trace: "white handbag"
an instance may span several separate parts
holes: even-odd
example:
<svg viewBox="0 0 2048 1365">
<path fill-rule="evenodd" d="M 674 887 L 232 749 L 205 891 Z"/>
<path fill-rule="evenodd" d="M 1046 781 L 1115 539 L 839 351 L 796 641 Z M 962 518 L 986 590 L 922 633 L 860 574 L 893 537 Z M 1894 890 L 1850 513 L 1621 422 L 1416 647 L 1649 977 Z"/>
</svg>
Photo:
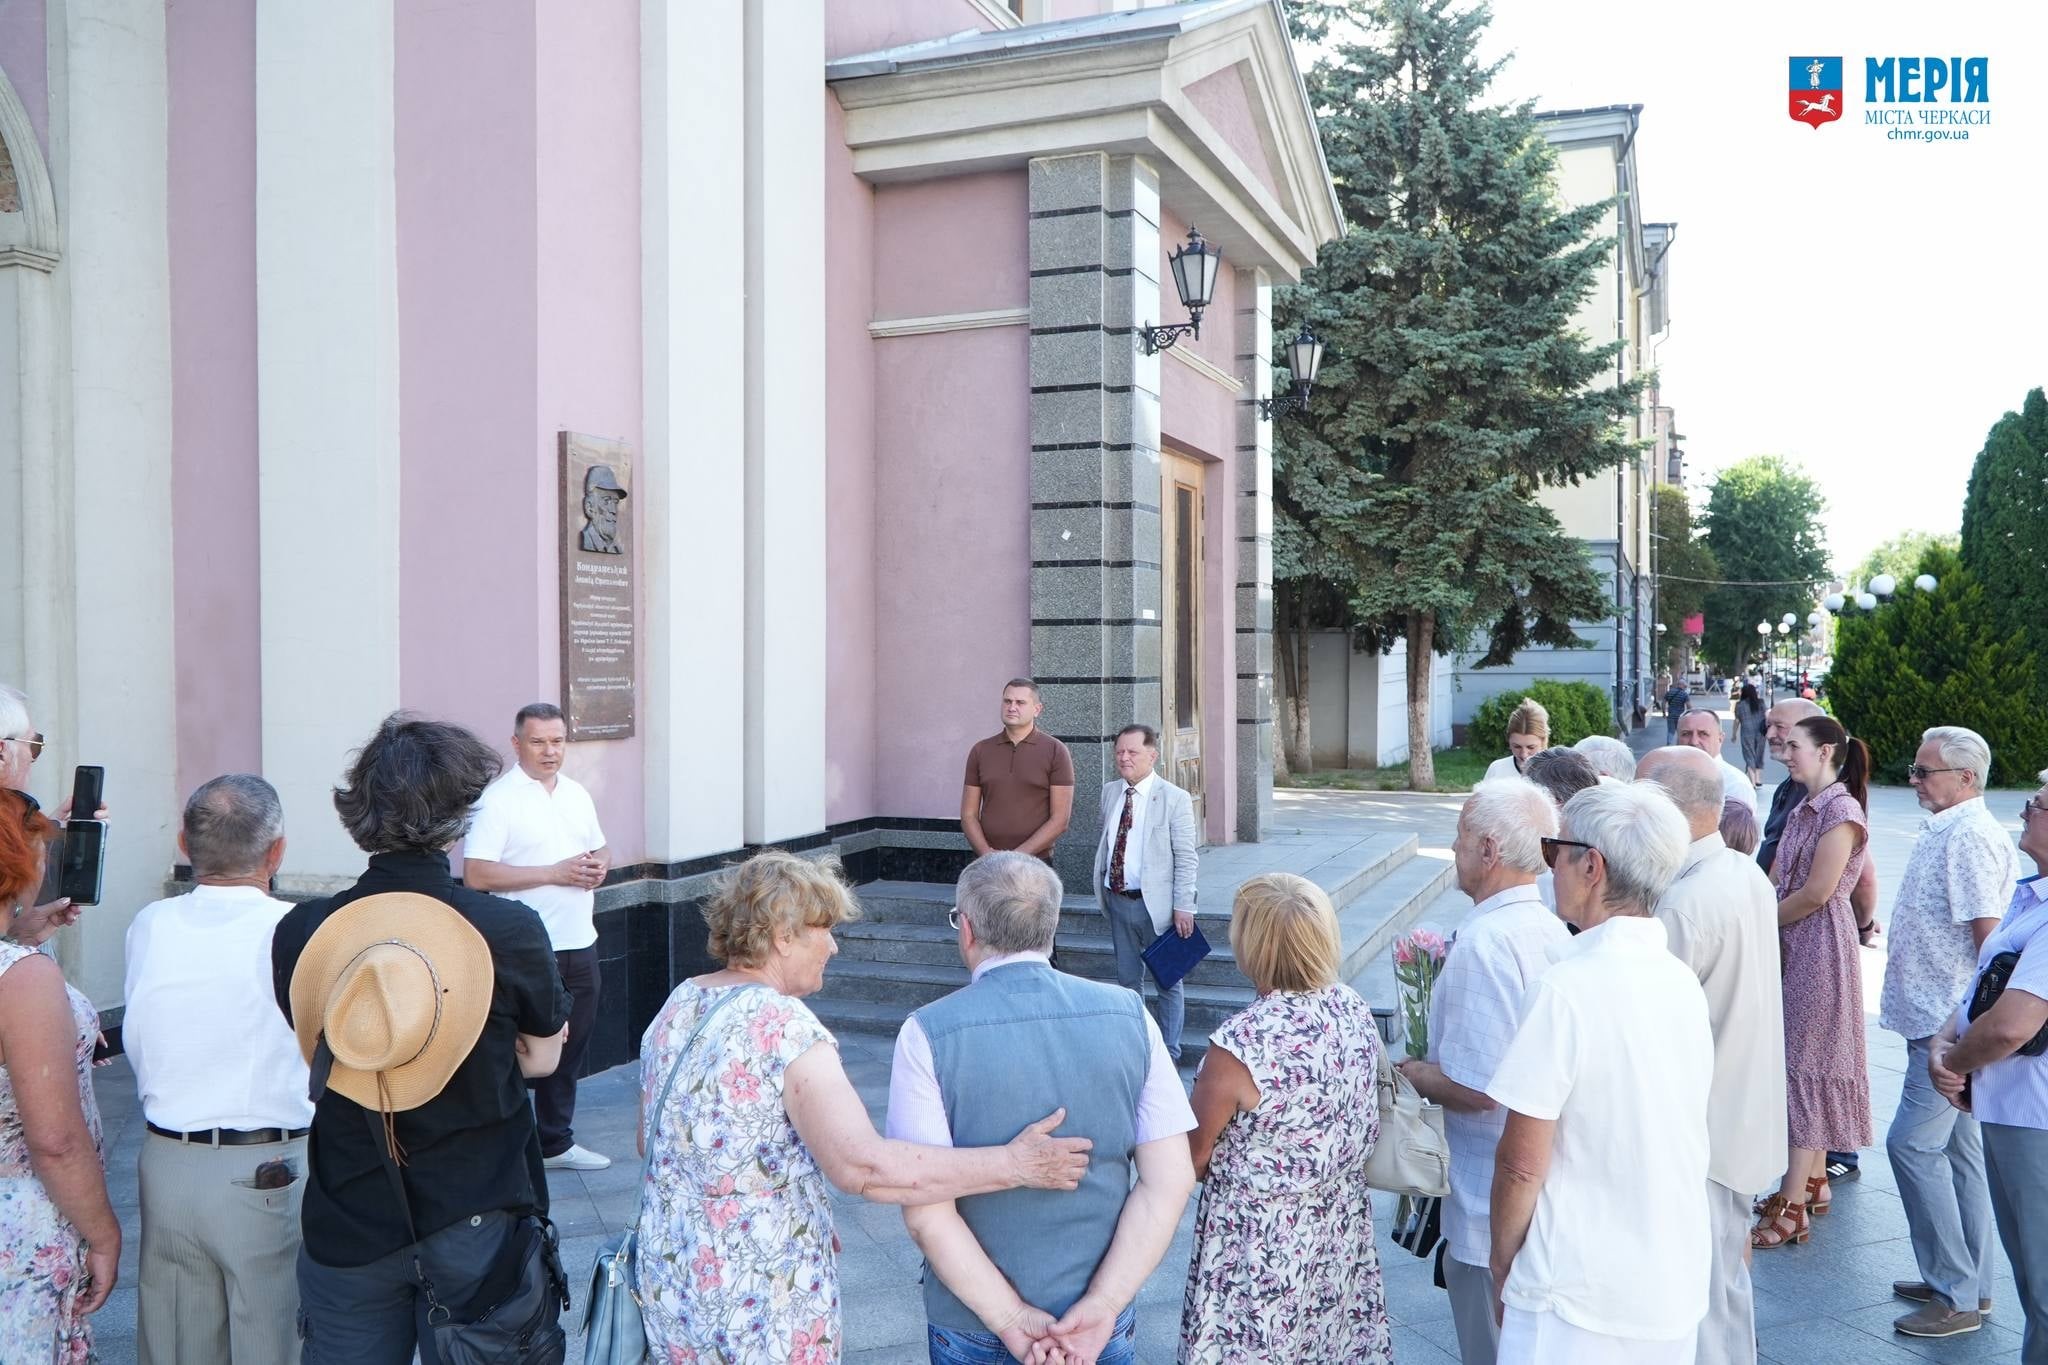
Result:
<svg viewBox="0 0 2048 1365">
<path fill-rule="evenodd" d="M 1375 1189 L 1408 1196 L 1442 1196 L 1448 1193 L 1449 1153 L 1442 1106 L 1426 1101 L 1409 1081 L 1394 1068 L 1383 1046 L 1379 1051 L 1377 1087 L 1379 1118 L 1378 1140 L 1365 1161 L 1366 1184 Z"/>
</svg>

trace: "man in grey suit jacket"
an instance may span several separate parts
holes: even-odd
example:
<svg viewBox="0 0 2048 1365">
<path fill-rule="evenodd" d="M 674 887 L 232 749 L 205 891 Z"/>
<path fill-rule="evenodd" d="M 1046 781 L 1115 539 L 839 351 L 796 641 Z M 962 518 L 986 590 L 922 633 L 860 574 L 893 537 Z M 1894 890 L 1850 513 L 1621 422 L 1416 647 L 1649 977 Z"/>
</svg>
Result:
<svg viewBox="0 0 2048 1365">
<path fill-rule="evenodd" d="M 1147 971 L 1141 954 L 1170 924 L 1183 938 L 1193 933 L 1198 871 L 1198 833 L 1190 795 L 1154 772 L 1158 757 L 1157 733 L 1149 726 L 1133 723 L 1118 734 L 1114 756 L 1120 777 L 1106 784 L 1101 794 L 1102 830 L 1094 865 L 1094 887 L 1110 929 L 1119 984 L 1141 994 Z M 1177 1062 L 1180 1054 L 1185 1009 L 1183 984 L 1178 982 L 1159 993 L 1159 1022 L 1166 1049 Z"/>
</svg>

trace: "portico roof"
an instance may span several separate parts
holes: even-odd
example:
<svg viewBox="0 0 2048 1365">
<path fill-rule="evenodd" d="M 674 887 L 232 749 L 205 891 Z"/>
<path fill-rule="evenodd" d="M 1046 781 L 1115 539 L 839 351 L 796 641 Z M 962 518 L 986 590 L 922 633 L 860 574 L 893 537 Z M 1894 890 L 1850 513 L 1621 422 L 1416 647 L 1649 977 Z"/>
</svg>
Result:
<svg viewBox="0 0 2048 1365">
<path fill-rule="evenodd" d="M 1143 155 L 1155 163 L 1165 206 L 1200 227 L 1236 264 L 1264 266 L 1283 280 L 1297 280 L 1322 243 L 1341 235 L 1343 224 L 1279 0 L 1198 0 L 1188 3 L 984 32 L 976 30 L 828 62 L 826 74 L 845 112 L 845 133 L 857 174 L 880 183 L 1018 166 L 1034 158 L 1095 150 Z"/>
</svg>

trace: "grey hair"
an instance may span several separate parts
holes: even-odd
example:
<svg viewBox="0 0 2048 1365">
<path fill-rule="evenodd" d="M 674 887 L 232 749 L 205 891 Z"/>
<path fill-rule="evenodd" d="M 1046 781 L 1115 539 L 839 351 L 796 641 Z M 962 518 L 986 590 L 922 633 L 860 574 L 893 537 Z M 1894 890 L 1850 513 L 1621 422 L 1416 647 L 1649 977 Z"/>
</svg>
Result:
<svg viewBox="0 0 2048 1365">
<path fill-rule="evenodd" d="M 1612 914 L 1648 915 L 1675 878 L 1691 845 L 1689 826 L 1677 807 L 1655 782 L 1636 784 L 1602 784 L 1577 794 L 1563 810 L 1563 825 L 1570 836 L 1599 850 L 1607 868 L 1607 887 L 1603 902 Z"/>
<path fill-rule="evenodd" d="M 1604 735 L 1588 735 L 1572 746 L 1588 757 L 1600 775 L 1613 777 L 1624 784 L 1633 781 L 1635 762 L 1633 755 L 1627 744 L 1618 739 Z"/>
<path fill-rule="evenodd" d="M 1721 775 L 1703 764 L 1671 759 L 1659 761 L 1650 782 L 1661 789 L 1685 816 L 1711 816 L 1718 826 L 1726 794 Z"/>
<path fill-rule="evenodd" d="M 356 754 L 333 798 L 342 823 L 354 842 L 366 853 L 443 851 L 466 834 L 477 799 L 503 768 L 498 752 L 463 727 L 394 711 Z"/>
<path fill-rule="evenodd" d="M 1524 762 L 1521 776 L 1545 791 L 1556 805 L 1561 806 L 1579 791 L 1597 784 L 1599 775 L 1591 760 L 1584 754 L 1568 746 L 1555 746 L 1541 751 Z"/>
<path fill-rule="evenodd" d="M 1016 851 L 996 851 L 973 860 L 961 874 L 956 887 L 956 907 L 972 926 L 976 940 L 995 953 L 1048 952 L 1054 944 L 1064 889 L 1054 869 L 1036 857 Z"/>
<path fill-rule="evenodd" d="M 12 686 L 0 685 L 0 736 L 14 736 L 28 730 L 30 723 L 27 698 L 25 694 Z"/>
<path fill-rule="evenodd" d="M 1941 766 L 1966 769 L 1975 774 L 1977 791 L 1980 795 L 1987 786 L 1993 754 L 1987 741 L 1975 731 L 1959 726 L 1935 726 L 1923 732 L 1922 743 L 1935 742 L 1937 746 Z"/>
<path fill-rule="evenodd" d="M 277 791 L 261 776 L 236 773 L 214 778 L 196 789 L 184 807 L 182 829 L 193 872 L 198 876 L 242 876 L 261 870 L 266 853 L 283 833 L 283 810 Z"/>
<path fill-rule="evenodd" d="M 1540 838 L 1554 836 L 1558 828 L 1557 806 L 1544 788 L 1520 777 L 1485 780 L 1475 786 L 1463 812 L 1471 832 L 1494 840 L 1504 865 L 1536 875 L 1545 869 Z"/>
</svg>

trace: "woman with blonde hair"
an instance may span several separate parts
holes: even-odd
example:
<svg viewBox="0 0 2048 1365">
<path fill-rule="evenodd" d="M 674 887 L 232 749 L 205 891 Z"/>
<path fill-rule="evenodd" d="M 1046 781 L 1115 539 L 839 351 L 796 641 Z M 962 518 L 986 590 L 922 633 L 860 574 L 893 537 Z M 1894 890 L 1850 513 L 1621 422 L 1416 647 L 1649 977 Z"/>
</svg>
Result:
<svg viewBox="0 0 2048 1365">
<path fill-rule="evenodd" d="M 1518 776 L 1528 759 L 1549 746 L 1550 720 L 1546 708 L 1533 698 L 1524 698 L 1510 715 L 1506 729 L 1509 754 L 1492 762 L 1485 773 L 1486 780 Z"/>
<path fill-rule="evenodd" d="M 836 864 L 770 848 L 726 873 L 704 908 L 710 953 L 724 968 L 680 983 L 647 1029 L 641 1046 L 641 1147 L 647 1158 L 638 1219 L 637 1286 L 651 1359 L 748 1360 L 825 1365 L 843 1354 L 833 1199 L 825 1183 L 877 1203 L 924 1204 L 1017 1187 L 1072 1190 L 1086 1171 L 1088 1140 L 1049 1137 L 1066 1112 L 1059 1109 L 1002 1147 L 938 1148 L 881 1138 L 841 1066 L 835 1040 L 799 998 L 820 989 L 826 964 L 837 951 L 832 928 L 858 916 L 858 907 Z"/>
<path fill-rule="evenodd" d="M 1391 1362 L 1393 1352 L 1363 1167 L 1378 1137 L 1376 1080 L 1382 1046 L 1367 1002 L 1338 980 L 1342 939 L 1328 895 L 1303 877 L 1274 872 L 1244 882 L 1232 907 L 1231 950 L 1259 997 L 1215 1031 L 1191 1097 L 1198 1125 L 1190 1136 L 1196 1171 L 1206 1181 L 1199 1205 L 1182 1321 L 1180 1362 L 1323 1360 Z"/>
</svg>

